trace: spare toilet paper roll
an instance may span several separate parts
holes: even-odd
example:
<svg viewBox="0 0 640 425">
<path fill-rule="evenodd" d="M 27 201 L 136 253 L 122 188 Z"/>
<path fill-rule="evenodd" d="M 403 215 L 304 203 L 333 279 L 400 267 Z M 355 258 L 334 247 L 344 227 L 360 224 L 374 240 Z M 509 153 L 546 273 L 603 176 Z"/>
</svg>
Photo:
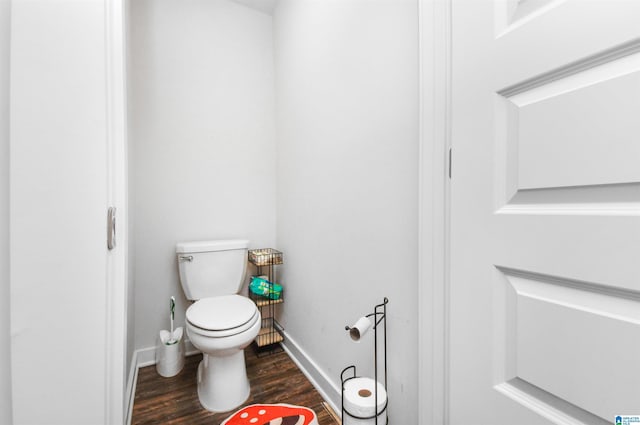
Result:
<svg viewBox="0 0 640 425">
<path fill-rule="evenodd" d="M 377 382 L 377 410 L 375 407 L 375 381 L 370 378 L 360 377 L 351 379 L 345 382 L 344 387 L 343 409 L 345 410 L 343 425 L 366 425 L 375 424 L 375 414 L 378 413 L 378 425 L 386 425 L 386 410 L 383 410 L 387 402 L 387 395 L 383 385 Z M 361 417 L 372 417 L 369 419 L 361 419 L 355 418 L 349 415 Z"/>
<path fill-rule="evenodd" d="M 354 326 L 350 328 L 349 333 L 353 341 L 360 342 L 360 339 L 366 334 L 373 324 L 370 318 L 366 317 L 361 317 L 355 324 Z"/>
</svg>

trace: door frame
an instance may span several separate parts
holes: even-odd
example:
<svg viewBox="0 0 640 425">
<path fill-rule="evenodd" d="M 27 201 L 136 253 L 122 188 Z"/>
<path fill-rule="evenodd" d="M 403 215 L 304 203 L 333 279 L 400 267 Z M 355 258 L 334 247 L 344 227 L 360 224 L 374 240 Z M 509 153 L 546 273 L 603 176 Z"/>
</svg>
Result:
<svg viewBox="0 0 640 425">
<path fill-rule="evenodd" d="M 418 360 L 419 424 L 424 425 L 443 425 L 449 423 L 449 405 L 448 401 L 449 385 L 448 361 L 449 321 L 449 292 L 450 200 L 451 96 L 451 13 L 452 0 L 418 0 L 419 56 L 420 71 L 419 110 L 419 181 L 418 320 Z"/>
<path fill-rule="evenodd" d="M 126 372 L 127 298 L 127 248 L 128 244 L 127 165 L 126 97 L 125 0 L 105 0 L 105 31 L 106 105 L 107 181 L 108 205 L 105 206 L 105 227 L 108 207 L 112 206 L 116 207 L 116 248 L 107 252 L 107 289 L 105 295 L 107 317 L 106 342 L 107 355 L 104 380 L 105 390 L 105 407 L 104 424 L 124 423 L 126 418 L 125 399 Z"/>
<path fill-rule="evenodd" d="M 451 78 L 451 0 L 418 0 L 419 74 L 419 171 L 418 326 L 418 365 L 419 423 L 423 425 L 448 424 L 448 356 L 449 218 L 450 214 L 449 191 L 449 152 L 451 140 Z M 125 30 L 124 0 L 106 0 L 106 34 L 107 92 L 109 203 L 118 207 L 117 248 L 108 254 L 108 281 L 107 306 L 109 324 L 107 344 L 105 423 L 118 423 L 125 418 L 124 393 L 126 354 L 127 256 L 127 191 L 126 178 L 127 150 L 126 127 Z"/>
</svg>

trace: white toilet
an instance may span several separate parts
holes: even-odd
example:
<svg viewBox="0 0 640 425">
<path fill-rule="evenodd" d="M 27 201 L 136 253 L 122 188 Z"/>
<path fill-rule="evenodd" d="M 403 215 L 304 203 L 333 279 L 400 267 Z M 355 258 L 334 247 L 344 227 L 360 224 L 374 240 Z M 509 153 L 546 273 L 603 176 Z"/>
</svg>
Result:
<svg viewBox="0 0 640 425">
<path fill-rule="evenodd" d="M 248 240 L 225 240 L 177 243 L 176 249 L 181 285 L 188 300 L 196 301 L 186 310 L 186 330 L 191 343 L 203 353 L 203 359 L 198 367 L 197 378 L 198 397 L 204 409 L 215 412 L 226 412 L 238 407 L 249 397 L 250 388 L 246 373 L 244 350 L 258 334 L 261 326 L 260 312 L 251 300 L 238 294 L 243 284 L 246 269 Z"/>
</svg>

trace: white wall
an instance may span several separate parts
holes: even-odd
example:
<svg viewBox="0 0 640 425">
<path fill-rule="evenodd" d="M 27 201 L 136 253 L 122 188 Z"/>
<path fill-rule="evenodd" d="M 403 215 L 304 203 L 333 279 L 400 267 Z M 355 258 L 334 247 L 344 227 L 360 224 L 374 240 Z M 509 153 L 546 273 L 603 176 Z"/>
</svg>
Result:
<svg viewBox="0 0 640 425">
<path fill-rule="evenodd" d="M 182 325 L 187 304 L 180 286 L 175 255 L 175 244 L 180 241 L 233 238 L 249 238 L 253 247 L 273 246 L 275 239 L 275 132 L 272 21 L 270 16 L 227 0 L 137 0 L 131 3 L 131 107 L 131 141 L 133 147 L 130 179 L 133 193 L 133 226 L 135 273 L 135 340 L 137 348 L 153 347 L 158 330 L 168 328 L 168 298 L 174 294 L 178 300 L 176 314 L 178 325 Z"/>
<path fill-rule="evenodd" d="M 11 391 L 11 370 L 10 345 L 6 342 L 10 340 L 10 309 L 9 258 L 9 70 L 10 52 L 11 4 L 10 0 L 0 0 L 0 341 L 5 341 L 0 347 L 0 424 L 12 424 Z"/>
<path fill-rule="evenodd" d="M 373 340 L 352 344 L 343 328 L 388 296 L 388 334 L 390 417 L 393 424 L 414 424 L 418 422 L 417 371 L 418 100 L 418 37 L 416 0 L 281 0 L 274 13 L 278 145 L 277 246 L 286 254 L 281 278 L 287 292 L 282 321 L 289 335 L 337 386 L 341 369 L 355 362 L 362 374 L 371 374 Z"/>
</svg>

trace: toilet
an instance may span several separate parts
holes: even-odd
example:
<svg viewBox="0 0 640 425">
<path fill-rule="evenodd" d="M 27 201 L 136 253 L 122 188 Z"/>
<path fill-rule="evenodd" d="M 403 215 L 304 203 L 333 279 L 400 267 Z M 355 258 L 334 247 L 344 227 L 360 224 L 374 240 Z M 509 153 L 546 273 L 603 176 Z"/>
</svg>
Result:
<svg viewBox="0 0 640 425">
<path fill-rule="evenodd" d="M 246 269 L 249 240 L 221 240 L 177 243 L 176 250 L 181 284 L 187 300 L 196 301 L 187 309 L 185 325 L 188 337 L 192 344 L 203 353 L 203 359 L 198 366 L 197 377 L 197 390 L 200 403 L 206 409 L 213 412 L 224 412 L 232 410 L 244 403 L 249 398 L 250 388 L 245 366 L 244 349 L 256 338 L 261 326 L 261 315 L 255 304 L 248 298 L 238 294 L 243 285 Z"/>
</svg>

